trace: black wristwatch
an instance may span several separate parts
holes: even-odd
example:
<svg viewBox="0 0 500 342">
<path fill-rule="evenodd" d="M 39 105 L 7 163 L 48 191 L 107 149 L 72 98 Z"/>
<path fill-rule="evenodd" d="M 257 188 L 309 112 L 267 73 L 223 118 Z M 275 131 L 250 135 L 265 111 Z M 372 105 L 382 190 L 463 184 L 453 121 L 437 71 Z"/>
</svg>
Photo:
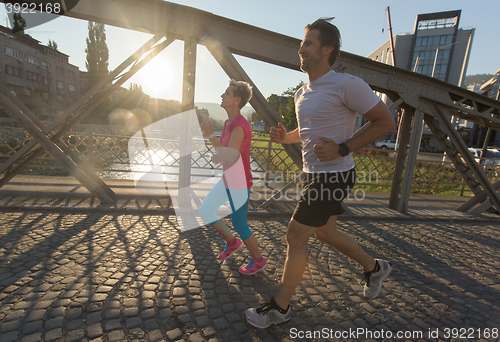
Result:
<svg viewBox="0 0 500 342">
<path fill-rule="evenodd" d="M 348 146 L 344 143 L 340 143 L 339 146 L 339 151 L 340 155 L 344 157 L 345 156 L 349 155 L 350 151 Z"/>
</svg>

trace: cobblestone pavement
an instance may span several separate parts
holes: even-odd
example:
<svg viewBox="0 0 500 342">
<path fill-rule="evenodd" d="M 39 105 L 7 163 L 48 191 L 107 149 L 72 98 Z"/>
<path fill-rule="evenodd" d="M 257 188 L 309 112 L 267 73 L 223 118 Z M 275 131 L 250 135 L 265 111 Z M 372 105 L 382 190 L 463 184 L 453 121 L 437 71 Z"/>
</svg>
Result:
<svg viewBox="0 0 500 342">
<path fill-rule="evenodd" d="M 395 267 L 380 296 L 374 300 L 365 300 L 362 295 L 362 273 L 357 264 L 312 237 L 309 244 L 309 265 L 292 301 L 294 313 L 290 322 L 265 329 L 256 329 L 245 322 L 244 310 L 266 301 L 277 292 L 286 253 L 285 232 L 289 217 L 251 217 L 249 222 L 269 263 L 268 270 L 253 276 L 241 276 L 237 270 L 246 260 L 248 253 L 244 248 L 230 261 L 220 262 L 215 258 L 223 245 L 223 239 L 209 227 L 178 233 L 174 216 L 152 215 L 48 212 L 44 211 L 0 211 L 0 341 L 143 341 L 177 340 L 200 341 L 270 341 L 303 340 L 315 331 L 333 337 L 347 337 L 341 340 L 418 340 L 420 332 L 424 341 L 438 332 L 440 340 L 450 340 L 447 334 L 457 333 L 485 340 L 497 340 L 500 327 L 500 234 L 498 222 L 415 221 L 344 219 L 339 222 L 339 227 L 350 234 L 372 255 L 389 260 Z M 351 335 L 360 328 L 370 335 Z M 397 339 L 397 332 L 406 338 Z"/>
</svg>

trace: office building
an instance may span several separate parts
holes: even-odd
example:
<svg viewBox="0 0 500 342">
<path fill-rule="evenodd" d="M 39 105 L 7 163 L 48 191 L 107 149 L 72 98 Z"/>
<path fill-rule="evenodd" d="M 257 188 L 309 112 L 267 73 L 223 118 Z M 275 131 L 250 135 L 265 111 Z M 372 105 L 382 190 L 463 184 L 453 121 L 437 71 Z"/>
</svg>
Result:
<svg viewBox="0 0 500 342">
<path fill-rule="evenodd" d="M 409 33 L 393 36 L 394 46 L 395 66 L 429 76 L 455 85 L 462 86 L 464 82 L 475 30 L 474 28 L 463 29 L 459 27 L 461 10 L 423 14 L 419 14 L 416 19 L 413 33 Z M 385 64 L 394 65 L 393 56 L 391 50 L 391 42 L 389 40 L 367 57 Z M 439 150 L 439 146 L 426 126 L 422 138 L 422 147 Z M 389 105 L 390 100 L 383 98 Z M 397 119 L 397 114 L 394 110 L 393 114 Z M 396 138 L 396 131 L 391 135 Z"/>
<path fill-rule="evenodd" d="M 413 33 L 393 36 L 396 63 L 397 67 L 433 77 L 455 85 L 462 86 L 466 72 L 474 35 L 474 28 L 465 29 L 459 28 L 461 10 L 443 12 L 423 14 L 417 16 Z M 367 57 L 384 63 L 394 65 L 389 40 Z"/>
</svg>

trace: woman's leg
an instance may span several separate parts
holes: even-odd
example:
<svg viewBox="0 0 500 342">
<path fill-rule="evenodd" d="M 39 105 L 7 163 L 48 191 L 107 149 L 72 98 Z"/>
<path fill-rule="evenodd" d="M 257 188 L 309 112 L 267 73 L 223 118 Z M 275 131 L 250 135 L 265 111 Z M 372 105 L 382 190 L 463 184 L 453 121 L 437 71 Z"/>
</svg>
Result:
<svg viewBox="0 0 500 342">
<path fill-rule="evenodd" d="M 199 211 L 200 215 L 204 221 L 208 222 L 226 241 L 230 241 L 234 239 L 233 235 L 225 223 L 216 213 L 217 209 L 223 205 L 224 203 L 228 201 L 228 197 L 225 186 L 222 180 L 219 181 L 211 190 L 205 199 L 200 207 Z"/>
<path fill-rule="evenodd" d="M 228 190 L 227 189 L 232 211 L 231 218 L 234 228 L 241 238 L 242 239 L 253 258 L 257 260 L 262 257 L 258 245 L 257 240 L 248 225 L 247 217 L 249 201 L 250 189 L 232 189 Z"/>
<path fill-rule="evenodd" d="M 253 259 L 258 260 L 262 257 L 260 250 L 258 246 L 257 240 L 254 235 L 253 233 L 250 237 L 243 241 L 245 245 L 249 251 Z"/>
</svg>

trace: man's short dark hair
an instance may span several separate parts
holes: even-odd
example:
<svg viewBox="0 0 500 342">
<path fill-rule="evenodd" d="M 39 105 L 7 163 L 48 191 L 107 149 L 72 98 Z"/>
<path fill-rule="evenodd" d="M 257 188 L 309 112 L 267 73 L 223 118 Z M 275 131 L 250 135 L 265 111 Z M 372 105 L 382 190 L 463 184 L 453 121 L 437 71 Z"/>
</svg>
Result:
<svg viewBox="0 0 500 342">
<path fill-rule="evenodd" d="M 312 24 L 308 24 L 305 28 L 306 32 L 310 30 L 319 30 L 319 39 L 322 47 L 325 46 L 334 46 L 334 49 L 331 53 L 328 60 L 329 60 L 330 66 L 332 66 L 336 60 L 340 52 L 341 41 L 341 37 L 339 29 L 334 25 L 329 22 L 335 18 L 333 17 L 331 18 L 321 18 L 317 20 Z"/>
</svg>

